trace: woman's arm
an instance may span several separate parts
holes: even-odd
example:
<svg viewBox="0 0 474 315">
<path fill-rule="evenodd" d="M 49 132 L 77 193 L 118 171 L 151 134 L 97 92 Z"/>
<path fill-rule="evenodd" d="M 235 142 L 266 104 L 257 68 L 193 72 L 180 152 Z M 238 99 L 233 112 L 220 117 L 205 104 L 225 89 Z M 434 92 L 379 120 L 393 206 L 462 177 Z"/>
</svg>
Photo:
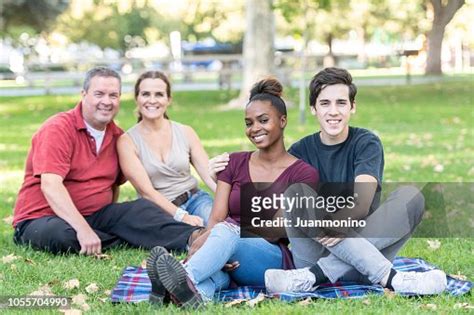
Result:
<svg viewBox="0 0 474 315">
<path fill-rule="evenodd" d="M 196 252 L 201 248 L 206 241 L 214 225 L 224 221 L 228 215 L 228 203 L 231 189 L 231 185 L 223 181 L 217 181 L 217 187 L 214 201 L 212 211 L 210 215 L 207 227 L 207 232 L 201 236 L 193 242 L 190 249 L 188 253 L 188 259 Z"/>
<path fill-rule="evenodd" d="M 192 128 L 188 126 L 184 126 L 184 129 L 189 140 L 190 146 L 191 156 L 190 156 L 192 164 L 203 181 L 215 194 L 216 190 L 216 184 L 209 174 L 208 163 L 209 165 L 209 160 L 208 156 L 201 143 L 197 134 Z"/>
<path fill-rule="evenodd" d="M 123 134 L 118 140 L 117 144 L 120 166 L 125 176 L 143 198 L 150 200 L 172 216 L 175 214 L 178 208 L 154 188 L 145 169 L 140 161 L 136 147 L 129 135 Z M 186 214 L 181 221 L 193 225 L 203 225 L 203 220 L 199 217 Z"/>
<path fill-rule="evenodd" d="M 208 225 L 209 231 L 216 224 L 225 220 L 228 215 L 229 209 L 228 205 L 231 189 L 231 185 L 223 181 L 218 180 L 217 185 L 212 211 L 209 218 Z"/>
</svg>

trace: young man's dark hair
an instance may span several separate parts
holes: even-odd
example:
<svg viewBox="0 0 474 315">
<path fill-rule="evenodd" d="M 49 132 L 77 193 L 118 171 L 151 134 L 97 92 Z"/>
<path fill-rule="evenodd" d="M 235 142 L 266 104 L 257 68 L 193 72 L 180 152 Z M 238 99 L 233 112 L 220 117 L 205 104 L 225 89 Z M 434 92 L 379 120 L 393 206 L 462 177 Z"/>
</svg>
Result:
<svg viewBox="0 0 474 315">
<path fill-rule="evenodd" d="M 355 97 L 357 92 L 357 88 L 352 82 L 352 77 L 348 71 L 344 69 L 333 67 L 329 67 L 317 73 L 310 82 L 309 89 L 310 90 L 309 101 L 310 106 L 315 106 L 316 101 L 318 96 L 323 88 L 328 85 L 343 84 L 349 86 L 349 99 L 352 107 L 354 103 Z"/>
</svg>

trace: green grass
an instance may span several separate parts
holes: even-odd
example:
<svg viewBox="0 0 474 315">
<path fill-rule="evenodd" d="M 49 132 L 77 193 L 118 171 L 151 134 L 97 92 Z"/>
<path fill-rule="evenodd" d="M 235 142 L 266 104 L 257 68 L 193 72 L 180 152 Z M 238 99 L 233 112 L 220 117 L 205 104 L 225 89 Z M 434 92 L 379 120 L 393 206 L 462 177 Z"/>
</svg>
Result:
<svg viewBox="0 0 474 315">
<path fill-rule="evenodd" d="M 357 112 L 351 124 L 372 129 L 382 138 L 385 150 L 385 181 L 428 182 L 474 182 L 474 116 L 472 90 L 474 85 L 471 77 L 462 81 L 403 87 L 361 87 L 357 101 Z M 81 293 L 88 295 L 87 302 L 94 313 L 141 313 L 154 312 L 175 313 L 180 311 L 171 306 L 165 309 L 156 309 L 144 302 L 137 305 L 112 305 L 99 299 L 106 297 L 105 290 L 111 290 L 126 265 L 139 265 L 147 256 L 147 251 L 135 249 L 116 249 L 109 251 L 110 260 L 101 260 L 80 256 L 55 256 L 14 245 L 12 241 L 12 228 L 0 220 L 0 258 L 10 254 L 23 257 L 5 265 L 0 260 L 0 296 L 29 294 L 45 284 L 49 284 L 55 294 L 69 296 Z M 17 192 L 22 181 L 24 162 L 32 135 L 45 119 L 57 112 L 73 107 L 78 96 L 0 97 L 0 219 L 11 215 Z M 226 110 L 224 104 L 237 93 L 217 92 L 189 92 L 175 93 L 170 113 L 171 118 L 194 127 L 210 156 L 226 151 L 248 150 L 253 148 L 244 135 L 243 110 Z M 319 312 L 330 313 L 408 313 L 433 312 L 422 307 L 427 304 L 436 304 L 438 312 L 451 313 L 462 311 L 453 307 L 457 303 L 474 303 L 471 295 L 456 298 L 446 295 L 420 299 L 371 296 L 363 300 L 317 300 L 307 306 L 270 301 L 263 302 L 255 311 L 263 314 L 286 313 L 302 314 Z M 469 279 L 474 279 L 474 243 L 472 238 L 440 238 L 441 246 L 436 250 L 429 249 L 426 239 L 417 238 L 409 241 L 400 255 L 421 257 L 437 265 L 449 273 L 466 275 Z M 299 126 L 297 109 L 291 109 L 285 138 L 288 145 L 317 129 L 317 124 L 307 111 L 307 123 Z M 117 118 L 119 125 L 125 130 L 134 124 L 134 103 L 130 96 L 124 96 L 120 113 Z M 229 309 L 221 305 L 210 305 L 203 313 L 250 313 L 254 310 L 245 306 Z M 79 279 L 81 284 L 78 289 L 69 290 L 63 289 L 63 282 L 75 278 Z M 131 186 L 127 183 L 122 191 L 121 200 L 133 199 L 135 194 Z M 93 294 L 86 293 L 85 288 L 89 283 L 98 283 L 99 291 Z M 297 105 L 297 91 L 291 90 L 286 97 Z"/>
</svg>

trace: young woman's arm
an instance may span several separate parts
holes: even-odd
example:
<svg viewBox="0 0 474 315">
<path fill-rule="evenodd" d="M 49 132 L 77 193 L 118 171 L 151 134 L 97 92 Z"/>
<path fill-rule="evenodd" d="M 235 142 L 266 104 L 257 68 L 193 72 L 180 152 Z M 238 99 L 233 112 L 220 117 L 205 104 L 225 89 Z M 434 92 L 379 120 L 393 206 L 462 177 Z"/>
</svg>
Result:
<svg viewBox="0 0 474 315">
<path fill-rule="evenodd" d="M 118 140 L 117 144 L 120 166 L 125 176 L 131 183 L 142 197 L 153 202 L 173 217 L 178 208 L 154 188 L 138 156 L 137 150 L 132 140 L 129 135 L 123 134 Z M 192 225 L 203 225 L 203 221 L 200 217 L 187 214 L 183 217 L 182 222 Z"/>
<path fill-rule="evenodd" d="M 231 185 L 223 181 L 218 180 L 217 185 L 212 211 L 209 218 L 208 227 L 209 231 L 216 224 L 223 221 L 227 218 L 229 210 L 228 204 L 231 190 Z"/>
<path fill-rule="evenodd" d="M 217 187 L 214 201 L 212 211 L 210 215 L 207 228 L 207 232 L 194 241 L 191 246 L 188 253 L 188 259 L 196 252 L 200 249 L 207 239 L 214 225 L 218 223 L 222 222 L 227 218 L 228 214 L 228 203 L 231 189 L 231 185 L 223 181 L 217 181 Z"/>
<path fill-rule="evenodd" d="M 191 156 L 190 156 L 192 164 L 203 181 L 212 191 L 212 192 L 216 192 L 216 184 L 209 174 L 208 163 L 209 165 L 209 160 L 208 156 L 203 147 L 197 134 L 192 128 L 188 126 L 184 126 L 185 132 L 190 143 Z"/>
</svg>

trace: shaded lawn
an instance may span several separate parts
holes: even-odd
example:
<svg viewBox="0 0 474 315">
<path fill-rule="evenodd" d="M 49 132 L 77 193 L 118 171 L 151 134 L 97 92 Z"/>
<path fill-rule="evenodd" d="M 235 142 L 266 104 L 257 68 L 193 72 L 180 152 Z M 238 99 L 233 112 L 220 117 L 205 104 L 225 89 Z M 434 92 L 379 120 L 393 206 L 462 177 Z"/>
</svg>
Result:
<svg viewBox="0 0 474 315">
<path fill-rule="evenodd" d="M 374 130 L 381 137 L 385 150 L 385 181 L 414 182 L 472 182 L 474 178 L 474 115 L 472 93 L 473 81 L 468 79 L 464 81 L 403 87 L 362 87 L 357 98 L 357 114 L 353 117 L 352 124 Z M 88 303 L 93 311 L 102 313 L 147 312 L 155 310 L 146 303 L 114 306 L 99 299 L 106 296 L 106 290 L 111 290 L 125 265 L 139 265 L 147 255 L 147 251 L 135 249 L 115 249 L 108 252 L 112 259 L 100 261 L 87 257 L 76 256 L 58 257 L 14 245 L 11 240 L 13 231 L 7 223 L 0 221 L 0 257 L 12 254 L 23 257 L 9 264 L 0 263 L 0 295 L 22 295 L 31 293 L 48 282 L 55 294 L 70 296 L 80 293 L 88 295 Z M 0 219 L 10 215 L 22 180 L 24 162 L 32 135 L 45 119 L 57 112 L 71 108 L 78 101 L 78 96 L 43 96 L 39 97 L 24 97 L 0 98 Z M 182 92 L 174 94 L 174 101 L 169 113 L 172 118 L 195 128 L 210 156 L 226 151 L 251 150 L 252 146 L 244 135 L 243 110 L 225 110 L 223 105 L 237 92 L 217 92 Z M 383 312 L 411 313 L 420 312 L 424 304 L 436 304 L 438 311 L 455 313 L 454 304 L 464 302 L 473 303 L 472 295 L 458 298 L 443 295 L 420 299 L 369 297 L 367 302 L 356 300 L 316 301 L 307 306 L 269 301 L 258 307 L 258 313 L 271 314 L 278 312 L 289 313 L 323 312 L 336 313 L 344 312 L 367 313 Z M 449 273 L 466 275 L 469 279 L 474 279 L 474 243 L 472 238 L 442 238 L 440 248 L 435 250 L 429 248 L 427 239 L 411 239 L 401 253 L 406 256 L 421 257 L 439 266 Z M 299 125 L 297 109 L 291 109 L 285 137 L 287 145 L 317 130 L 316 123 L 307 110 L 307 124 Z M 127 129 L 135 123 L 134 103 L 130 96 L 125 94 L 117 121 L 122 128 Z M 121 200 L 132 200 L 136 195 L 131 186 L 127 184 L 122 189 Z M 81 285 L 78 289 L 68 290 L 63 288 L 63 282 L 73 278 L 80 279 Z M 206 313 L 229 313 L 222 305 L 213 305 L 206 309 Z M 87 294 L 84 288 L 91 283 L 98 283 L 99 291 L 93 294 Z M 286 98 L 297 104 L 297 90 L 290 90 Z M 245 307 L 231 310 L 237 313 L 249 313 L 249 309 Z M 178 311 L 174 306 L 161 310 L 169 313 Z"/>
</svg>

